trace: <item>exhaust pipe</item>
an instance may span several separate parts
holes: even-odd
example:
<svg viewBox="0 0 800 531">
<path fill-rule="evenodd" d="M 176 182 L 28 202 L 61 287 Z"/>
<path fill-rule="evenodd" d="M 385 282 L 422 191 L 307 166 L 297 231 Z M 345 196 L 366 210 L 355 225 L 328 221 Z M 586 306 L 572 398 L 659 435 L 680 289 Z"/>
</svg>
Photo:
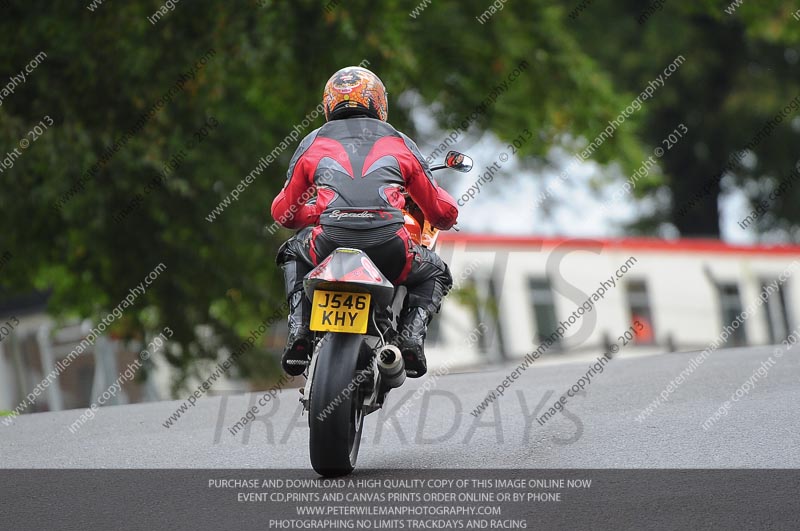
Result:
<svg viewBox="0 0 800 531">
<path fill-rule="evenodd" d="M 381 348 L 378 352 L 378 360 L 377 358 L 378 369 L 381 375 L 384 385 L 390 389 L 399 387 L 404 383 L 406 376 L 404 363 L 399 349 L 394 345 L 389 344 Z"/>
</svg>

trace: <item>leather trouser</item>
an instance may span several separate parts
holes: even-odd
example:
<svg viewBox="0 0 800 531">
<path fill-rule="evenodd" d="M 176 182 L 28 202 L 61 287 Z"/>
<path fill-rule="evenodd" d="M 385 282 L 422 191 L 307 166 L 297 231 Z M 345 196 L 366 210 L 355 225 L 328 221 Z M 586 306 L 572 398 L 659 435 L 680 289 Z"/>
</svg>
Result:
<svg viewBox="0 0 800 531">
<path fill-rule="evenodd" d="M 406 285 L 408 292 L 405 308 L 421 307 L 432 314 L 439 311 L 443 299 L 452 287 L 452 277 L 448 267 L 436 253 L 425 247 L 415 244 L 408 239 L 406 229 L 401 229 L 398 234 L 377 245 L 363 249 L 379 269 L 396 285 Z M 303 278 L 320 262 L 339 246 L 359 248 L 352 241 L 345 245 L 341 245 L 325 235 L 324 229 L 308 227 L 299 231 L 279 248 L 276 262 L 284 271 L 287 297 L 298 291 L 303 289 Z"/>
</svg>

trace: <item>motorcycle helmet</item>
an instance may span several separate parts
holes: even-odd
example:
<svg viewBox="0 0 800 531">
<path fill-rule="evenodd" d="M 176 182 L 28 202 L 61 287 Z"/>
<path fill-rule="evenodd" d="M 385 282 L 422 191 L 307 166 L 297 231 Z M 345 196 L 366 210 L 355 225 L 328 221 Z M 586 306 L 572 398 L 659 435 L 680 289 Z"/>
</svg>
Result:
<svg viewBox="0 0 800 531">
<path fill-rule="evenodd" d="M 335 120 L 357 115 L 366 115 L 384 121 L 388 118 L 388 106 L 386 89 L 377 75 L 365 68 L 355 66 L 351 66 L 338 70 L 326 83 L 323 94 L 323 103 L 326 121 Z"/>
</svg>

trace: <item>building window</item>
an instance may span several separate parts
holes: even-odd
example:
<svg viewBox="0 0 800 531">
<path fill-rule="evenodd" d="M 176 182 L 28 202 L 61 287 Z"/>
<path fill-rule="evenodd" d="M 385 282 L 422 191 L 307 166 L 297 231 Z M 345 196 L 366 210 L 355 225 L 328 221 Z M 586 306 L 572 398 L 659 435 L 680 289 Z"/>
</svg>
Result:
<svg viewBox="0 0 800 531">
<path fill-rule="evenodd" d="M 653 318 L 646 283 L 643 281 L 631 281 L 627 283 L 627 299 L 630 316 L 631 325 L 638 321 L 642 327 L 635 326 L 635 343 L 642 344 L 653 344 L 655 341 L 655 336 Z"/>
<path fill-rule="evenodd" d="M 480 322 L 481 297 L 478 284 L 473 276 L 470 276 L 461 282 L 451 291 L 450 298 L 453 299 L 470 314 L 465 320 L 456 320 L 452 322 L 456 334 L 462 333 L 469 334 L 469 327 L 471 323 L 476 323 Z M 433 317 L 427 328 L 426 341 L 426 345 L 434 346 L 443 343 L 441 325 L 445 314 L 440 314 Z M 483 349 L 479 343 L 478 349 Z"/>
<path fill-rule="evenodd" d="M 734 328 L 733 324 L 739 317 L 742 312 L 742 306 L 739 291 L 737 284 L 723 284 L 719 284 L 720 304 L 723 330 L 726 329 L 731 332 L 728 342 L 734 346 L 746 345 L 746 335 L 743 323 Z"/>
<path fill-rule="evenodd" d="M 529 293 L 534 315 L 535 336 L 537 342 L 541 344 L 557 330 L 558 326 L 556 315 L 555 301 L 552 289 L 549 280 L 540 278 L 533 278 L 529 280 Z M 551 348 L 559 349 L 561 345 L 560 337 L 556 335 L 555 340 Z"/>
<path fill-rule="evenodd" d="M 776 344 L 786 339 L 790 333 L 791 327 L 788 312 L 788 295 L 785 288 L 785 285 L 778 283 L 778 290 L 769 294 L 765 305 L 766 324 L 771 344 Z M 761 282 L 761 293 L 765 292 L 774 281 L 765 281 Z"/>
<path fill-rule="evenodd" d="M 442 314 L 437 314 L 439 315 L 434 315 L 431 321 L 427 326 L 425 342 L 427 346 L 435 346 L 439 344 L 441 339 L 441 324 Z"/>
</svg>

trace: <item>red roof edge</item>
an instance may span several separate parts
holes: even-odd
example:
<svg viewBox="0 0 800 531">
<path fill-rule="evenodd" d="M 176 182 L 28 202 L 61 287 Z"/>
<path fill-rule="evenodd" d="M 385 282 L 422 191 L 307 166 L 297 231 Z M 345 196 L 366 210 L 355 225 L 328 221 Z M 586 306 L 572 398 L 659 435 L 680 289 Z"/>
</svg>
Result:
<svg viewBox="0 0 800 531">
<path fill-rule="evenodd" d="M 698 253 L 716 253 L 760 255 L 800 255 L 800 245 L 744 245 L 730 244 L 714 239 L 690 239 L 686 238 L 671 240 L 642 237 L 610 238 L 584 238 L 517 236 L 485 234 L 473 234 L 457 232 L 444 232 L 439 235 L 439 241 L 443 243 L 448 242 L 467 243 L 483 246 L 550 248 L 559 246 L 639 251 Z"/>
</svg>

